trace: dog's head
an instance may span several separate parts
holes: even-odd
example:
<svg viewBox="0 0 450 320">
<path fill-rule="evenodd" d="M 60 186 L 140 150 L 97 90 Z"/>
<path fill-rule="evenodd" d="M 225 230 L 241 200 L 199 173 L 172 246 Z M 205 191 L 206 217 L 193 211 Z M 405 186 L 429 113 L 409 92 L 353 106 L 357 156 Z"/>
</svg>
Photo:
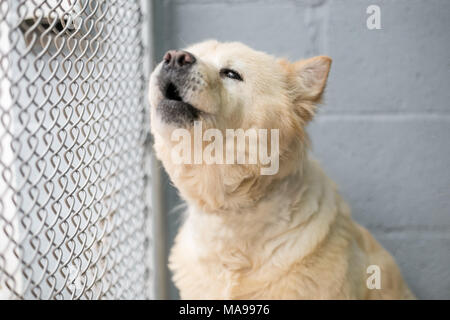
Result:
<svg viewBox="0 0 450 320">
<path fill-rule="evenodd" d="M 155 150 L 178 189 L 187 200 L 208 210 L 236 209 L 258 200 L 274 182 L 300 169 L 307 142 L 307 138 L 304 128 L 306 124 L 314 115 L 315 106 L 320 99 L 325 86 L 331 62 L 330 58 L 322 56 L 291 63 L 254 50 L 240 43 L 220 43 L 216 41 L 206 41 L 178 51 L 169 50 L 151 75 L 150 86 L 151 123 L 155 141 Z M 192 133 L 192 150 L 195 145 L 195 126 L 201 122 L 201 133 L 211 129 L 227 137 L 229 129 L 266 129 L 272 135 L 272 129 L 278 130 L 278 145 L 275 151 L 279 161 L 278 169 L 275 174 L 268 176 L 261 175 L 262 162 L 258 158 L 256 163 L 212 164 L 194 162 L 186 163 L 174 163 L 173 158 L 173 150 L 179 144 L 179 140 L 174 139 L 174 132 L 180 128 Z M 223 155 L 227 152 L 231 140 L 224 140 Z M 247 157 L 250 149 L 251 139 L 245 140 Z M 203 147 L 213 138 L 209 137 L 199 142 Z M 274 140 L 269 140 L 268 146 L 273 144 Z M 194 157 L 194 151 L 189 155 Z"/>
</svg>

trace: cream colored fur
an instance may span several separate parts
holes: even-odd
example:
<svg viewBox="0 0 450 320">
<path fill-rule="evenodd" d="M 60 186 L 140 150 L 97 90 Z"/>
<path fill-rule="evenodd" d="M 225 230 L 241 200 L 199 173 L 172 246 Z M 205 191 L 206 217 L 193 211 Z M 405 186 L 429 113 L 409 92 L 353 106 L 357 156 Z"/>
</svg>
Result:
<svg viewBox="0 0 450 320">
<path fill-rule="evenodd" d="M 308 138 L 304 128 L 312 118 L 325 86 L 331 62 L 329 57 L 318 57 L 291 63 L 251 49 L 239 43 L 220 43 L 216 41 L 207 41 L 185 49 L 196 57 L 197 61 L 192 71 L 199 90 L 185 90 L 182 99 L 203 112 L 201 118 L 204 129 L 215 128 L 222 130 L 229 128 L 280 128 L 280 170 L 276 175 L 264 176 L 259 174 L 260 165 L 175 165 L 171 159 L 171 150 L 175 144 L 170 138 L 175 126 L 161 121 L 155 108 L 163 97 L 158 86 L 158 75 L 161 69 L 161 63 L 153 72 L 150 83 L 150 100 L 152 107 L 152 130 L 155 140 L 154 149 L 188 206 L 185 220 L 170 254 L 170 265 L 175 283 L 183 299 L 398 299 L 413 298 L 394 260 L 365 229 L 351 219 L 349 208 L 339 194 L 335 185 L 324 173 L 318 164 L 308 153 Z M 371 264 L 381 268 L 381 289 L 369 289 L 365 283 L 370 275 L 366 271 Z M 219 70 L 224 67 L 236 69 L 243 75 L 243 82 L 220 78 Z"/>
</svg>

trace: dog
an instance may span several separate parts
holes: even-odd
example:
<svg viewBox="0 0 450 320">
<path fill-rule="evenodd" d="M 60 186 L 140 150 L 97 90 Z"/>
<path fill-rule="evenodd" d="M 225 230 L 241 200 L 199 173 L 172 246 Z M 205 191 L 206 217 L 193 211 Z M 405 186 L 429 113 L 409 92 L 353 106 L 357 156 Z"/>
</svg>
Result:
<svg viewBox="0 0 450 320">
<path fill-rule="evenodd" d="M 414 299 L 393 258 L 372 236 L 367 230 L 352 220 L 349 207 L 339 194 L 337 188 L 309 153 L 309 140 L 305 127 L 312 120 L 323 95 L 331 64 L 330 57 L 318 56 L 293 63 L 252 49 L 241 43 L 208 40 L 181 50 L 169 50 L 151 74 L 149 88 L 151 128 L 154 139 L 154 149 L 187 206 L 185 220 L 177 236 L 169 258 L 169 267 L 182 299 Z M 230 163 L 180 162 L 174 160 L 174 151 L 180 141 L 174 138 L 174 133 L 181 129 L 193 134 L 199 129 L 203 133 L 210 129 L 227 136 L 227 129 L 277 129 L 278 142 L 275 152 L 279 160 L 278 170 L 271 174 L 262 174 L 261 170 L 266 164 L 259 160 L 253 163 Z M 204 148 L 208 139 L 196 143 L 192 137 L 190 142 Z M 251 148 L 250 139 L 245 139 L 245 147 Z M 217 149 L 216 153 L 220 156 L 227 151 Z M 192 153 L 183 159 L 192 159 Z"/>
</svg>

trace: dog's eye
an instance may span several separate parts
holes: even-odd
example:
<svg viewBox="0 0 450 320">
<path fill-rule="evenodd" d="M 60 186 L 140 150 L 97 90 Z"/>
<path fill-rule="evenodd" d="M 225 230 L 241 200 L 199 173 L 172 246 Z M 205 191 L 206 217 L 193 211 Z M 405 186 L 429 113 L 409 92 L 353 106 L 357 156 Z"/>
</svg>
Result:
<svg viewBox="0 0 450 320">
<path fill-rule="evenodd" d="M 235 80 L 242 81 L 243 81 L 243 79 L 239 73 L 231 69 L 224 68 L 220 70 L 220 73 L 221 77 L 227 77 Z"/>
</svg>

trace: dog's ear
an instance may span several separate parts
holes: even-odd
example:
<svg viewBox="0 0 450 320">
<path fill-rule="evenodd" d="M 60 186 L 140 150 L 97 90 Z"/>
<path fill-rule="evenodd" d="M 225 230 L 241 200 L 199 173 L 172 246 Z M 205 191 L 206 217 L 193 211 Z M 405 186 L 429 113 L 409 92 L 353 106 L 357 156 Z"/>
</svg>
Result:
<svg viewBox="0 0 450 320">
<path fill-rule="evenodd" d="M 296 92 L 300 95 L 300 99 L 315 101 L 319 100 L 325 88 L 331 64 L 332 61 L 330 57 L 324 56 L 319 56 L 293 63 L 296 81 Z"/>
</svg>

